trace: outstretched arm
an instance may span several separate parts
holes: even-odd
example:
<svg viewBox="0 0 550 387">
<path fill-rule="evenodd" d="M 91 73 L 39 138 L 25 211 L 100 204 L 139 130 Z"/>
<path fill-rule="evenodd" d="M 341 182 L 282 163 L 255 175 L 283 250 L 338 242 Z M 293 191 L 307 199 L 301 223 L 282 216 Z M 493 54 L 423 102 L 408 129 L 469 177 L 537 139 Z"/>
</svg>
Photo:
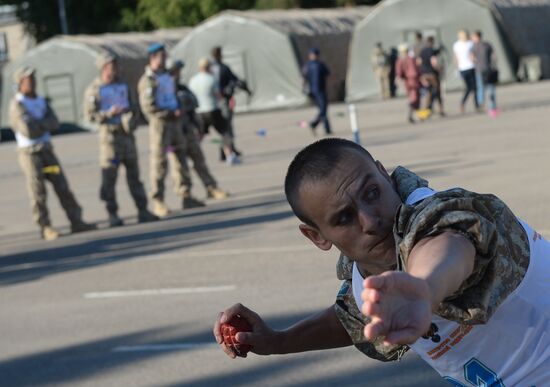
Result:
<svg viewBox="0 0 550 387">
<path fill-rule="evenodd" d="M 456 292 L 473 271 L 475 254 L 475 248 L 467 238 L 458 233 L 448 231 L 433 237 L 428 237 L 419 241 L 412 250 L 407 261 L 406 272 L 388 272 L 365 279 L 364 284 L 362 312 L 372 318 L 371 322 L 365 326 L 364 334 L 370 341 L 379 336 L 385 336 L 385 344 L 412 344 L 429 329 L 432 314 L 443 300 Z"/>
<path fill-rule="evenodd" d="M 333 305 L 321 312 L 311 316 L 282 331 L 276 331 L 267 326 L 259 315 L 241 304 L 236 304 L 219 314 L 213 332 L 217 342 L 225 353 L 232 358 L 237 357 L 232 348 L 224 344 L 220 329 L 221 324 L 230 320 L 233 316 L 238 315 L 247 320 L 252 327 L 252 332 L 248 333 L 241 332 L 237 334 L 236 338 L 239 343 L 251 345 L 253 353 L 263 355 L 293 353 L 308 351 L 334 348 L 352 345 L 352 341 L 338 319 Z"/>
</svg>

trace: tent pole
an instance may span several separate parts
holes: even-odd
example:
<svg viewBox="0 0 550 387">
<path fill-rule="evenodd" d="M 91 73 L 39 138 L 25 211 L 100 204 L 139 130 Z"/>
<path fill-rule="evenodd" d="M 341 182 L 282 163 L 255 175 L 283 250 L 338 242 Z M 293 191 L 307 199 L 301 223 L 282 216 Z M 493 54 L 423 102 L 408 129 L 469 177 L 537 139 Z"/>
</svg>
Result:
<svg viewBox="0 0 550 387">
<path fill-rule="evenodd" d="M 64 0 L 58 0 L 59 16 L 60 16 L 61 26 L 61 30 L 62 34 L 67 35 L 68 35 L 68 27 L 66 15 L 65 2 Z"/>
<path fill-rule="evenodd" d="M 354 138 L 354 142 L 360 145 L 360 136 L 359 132 L 358 123 L 355 104 L 349 104 L 348 106 L 348 110 L 350 121 L 351 130 Z"/>
</svg>

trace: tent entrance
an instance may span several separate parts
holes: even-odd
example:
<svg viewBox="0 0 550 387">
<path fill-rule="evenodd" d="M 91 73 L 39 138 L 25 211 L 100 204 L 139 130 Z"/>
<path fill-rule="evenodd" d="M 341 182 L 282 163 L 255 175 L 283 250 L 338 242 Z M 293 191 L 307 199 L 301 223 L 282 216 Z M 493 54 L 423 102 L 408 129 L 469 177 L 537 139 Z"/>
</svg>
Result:
<svg viewBox="0 0 550 387">
<path fill-rule="evenodd" d="M 44 86 L 45 96 L 50 99 L 51 107 L 56 113 L 60 122 L 78 122 L 77 111 L 75 103 L 77 100 L 75 94 L 74 82 L 72 74 L 66 73 L 64 74 L 59 74 L 46 76 L 43 78 Z"/>
</svg>

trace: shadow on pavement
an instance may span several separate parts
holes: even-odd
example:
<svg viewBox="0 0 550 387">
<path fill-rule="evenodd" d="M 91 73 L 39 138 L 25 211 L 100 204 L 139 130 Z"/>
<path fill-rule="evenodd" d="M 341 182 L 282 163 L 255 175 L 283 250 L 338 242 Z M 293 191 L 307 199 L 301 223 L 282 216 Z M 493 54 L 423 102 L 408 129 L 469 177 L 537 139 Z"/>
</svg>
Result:
<svg viewBox="0 0 550 387">
<path fill-rule="evenodd" d="M 202 344 L 211 342 L 213 350 L 217 350 L 210 325 L 201 330 L 182 334 L 182 331 L 193 330 L 183 322 L 181 324 L 168 326 L 104 338 L 100 340 L 85 342 L 21 356 L 5 360 L 0 362 L 0 375 L 2 375 L 2 385 L 11 386 L 37 386 L 56 385 L 64 383 L 70 385 L 71 381 L 82 381 L 86 379 L 90 380 L 103 374 L 112 373 L 117 369 L 165 355 L 167 351 L 114 352 L 113 349 L 120 346 L 153 345 L 171 343 Z M 305 311 L 300 313 L 275 316 L 267 316 L 267 320 L 272 327 L 279 328 L 286 327 L 316 312 L 317 311 Z M 221 385 L 216 382 L 217 378 L 213 376 L 211 384 L 206 380 L 188 385 Z M 258 379 L 270 377 L 270 370 L 261 370 L 255 371 L 262 374 Z M 183 352 L 191 352 L 200 348 L 200 346 L 176 350 Z M 219 382 L 223 381 L 228 375 L 220 375 Z M 279 369 L 280 362 L 274 362 L 274 367 Z M 220 360 L 226 356 L 220 351 Z M 182 370 L 182 379 L 186 376 Z"/>
<path fill-rule="evenodd" d="M 106 264 L 111 262 L 164 253 L 183 248 L 187 248 L 230 238 L 235 229 L 242 227 L 258 227 L 259 224 L 281 220 L 294 216 L 280 194 L 252 202 L 234 202 L 218 208 L 201 210 L 172 217 L 164 221 L 110 230 L 91 232 L 88 236 L 95 236 L 94 240 L 89 240 L 68 245 L 36 249 L 3 256 L 0 260 L 0 286 L 4 286 L 38 279 L 53 274 L 81 268 Z M 66 242 L 72 242 L 67 237 Z M 189 224 L 188 219 L 194 223 Z"/>
</svg>

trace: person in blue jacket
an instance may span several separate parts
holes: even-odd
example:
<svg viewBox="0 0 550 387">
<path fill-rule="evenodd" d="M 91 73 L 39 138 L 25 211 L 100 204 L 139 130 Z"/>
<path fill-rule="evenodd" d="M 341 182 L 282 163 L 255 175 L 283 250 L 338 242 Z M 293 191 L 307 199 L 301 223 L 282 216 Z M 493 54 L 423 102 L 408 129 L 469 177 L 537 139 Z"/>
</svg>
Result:
<svg viewBox="0 0 550 387">
<path fill-rule="evenodd" d="M 317 106 L 319 111 L 314 120 L 310 121 L 309 126 L 315 135 L 316 128 L 319 123 L 323 122 L 324 128 L 326 134 L 331 134 L 332 132 L 327 113 L 328 107 L 328 102 L 326 90 L 326 80 L 330 73 L 329 69 L 323 62 L 319 60 L 320 52 L 318 48 L 313 48 L 309 50 L 308 61 L 304 66 L 302 70 L 302 74 L 304 79 L 304 85 L 307 89 L 307 92 Z"/>
</svg>

